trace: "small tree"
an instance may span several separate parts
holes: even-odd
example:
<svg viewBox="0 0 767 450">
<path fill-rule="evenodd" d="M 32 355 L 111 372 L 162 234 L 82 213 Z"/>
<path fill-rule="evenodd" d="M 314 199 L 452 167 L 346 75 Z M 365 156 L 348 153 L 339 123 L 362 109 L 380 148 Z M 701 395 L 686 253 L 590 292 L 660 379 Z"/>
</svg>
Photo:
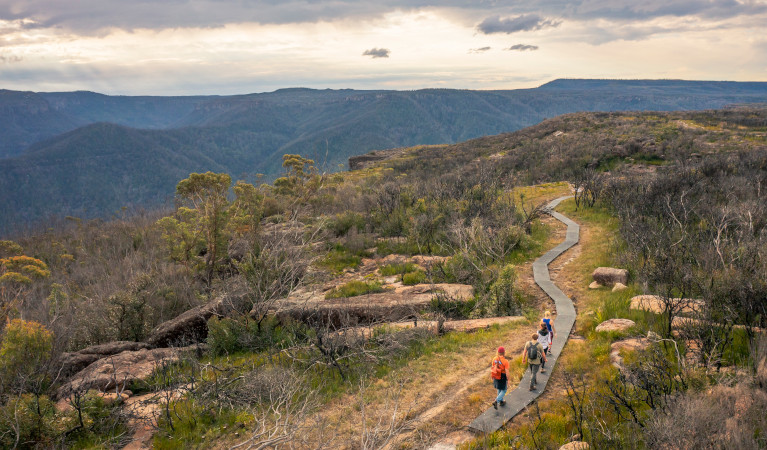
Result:
<svg viewBox="0 0 767 450">
<path fill-rule="evenodd" d="M 37 379 L 44 376 L 41 369 L 50 357 L 53 343 L 53 333 L 44 326 L 36 322 L 19 319 L 13 319 L 7 324 L 0 342 L 0 395 L 11 390 L 21 393 Z"/>
<path fill-rule="evenodd" d="M 0 259 L 0 329 L 5 323 L 6 318 L 8 318 L 11 310 L 16 309 L 20 310 L 23 305 L 24 295 L 25 291 L 31 286 L 34 280 L 42 279 L 50 277 L 50 271 L 46 263 L 38 259 L 23 255 Z"/>
<path fill-rule="evenodd" d="M 195 173 L 190 174 L 189 178 L 183 180 L 178 183 L 176 191 L 178 196 L 181 200 L 191 204 L 196 211 L 196 226 L 201 232 L 206 244 L 205 263 L 207 284 L 209 284 L 226 248 L 226 236 L 225 232 L 227 228 L 229 203 L 227 199 L 227 194 L 231 184 L 231 177 L 226 173 L 217 174 L 210 171 L 203 174 Z"/>
</svg>

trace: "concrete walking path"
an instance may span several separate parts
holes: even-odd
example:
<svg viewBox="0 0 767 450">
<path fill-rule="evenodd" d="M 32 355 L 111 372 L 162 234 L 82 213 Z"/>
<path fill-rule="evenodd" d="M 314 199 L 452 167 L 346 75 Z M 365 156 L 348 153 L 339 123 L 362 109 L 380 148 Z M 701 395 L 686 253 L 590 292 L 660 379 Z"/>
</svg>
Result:
<svg viewBox="0 0 767 450">
<path fill-rule="evenodd" d="M 579 241 L 579 225 L 563 215 L 552 211 L 560 202 L 571 197 L 561 197 L 548 204 L 546 212 L 567 225 L 566 239 L 560 244 L 536 260 L 533 264 L 533 273 L 535 281 L 547 295 L 553 299 L 556 307 L 556 316 L 554 323 L 556 334 L 546 365 L 547 373 L 537 375 L 538 389 L 534 391 L 528 391 L 531 374 L 529 368 L 515 389 L 507 394 L 505 399 L 506 403 L 504 407 L 499 406 L 497 410 L 491 407 L 475 419 L 469 426 L 470 430 L 479 433 L 490 433 L 499 429 L 541 395 L 545 389 L 554 367 L 575 322 L 576 314 L 572 301 L 551 281 L 548 269 L 549 264 Z"/>
</svg>

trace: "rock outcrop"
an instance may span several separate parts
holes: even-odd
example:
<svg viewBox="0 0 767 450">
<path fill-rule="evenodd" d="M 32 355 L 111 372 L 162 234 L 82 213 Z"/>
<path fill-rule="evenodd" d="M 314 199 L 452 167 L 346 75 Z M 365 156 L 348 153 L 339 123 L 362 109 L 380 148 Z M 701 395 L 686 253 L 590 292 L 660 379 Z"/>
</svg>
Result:
<svg viewBox="0 0 767 450">
<path fill-rule="evenodd" d="M 627 319 L 616 318 L 607 320 L 599 324 L 595 329 L 595 331 L 600 332 L 605 332 L 616 331 L 621 332 L 630 329 L 636 325 L 634 321 Z"/>
<path fill-rule="evenodd" d="M 608 267 L 597 267 L 592 274 L 593 280 L 601 285 L 611 287 L 617 283 L 621 283 L 625 285 L 628 283 L 628 271 L 625 269 L 620 269 Z"/>
<path fill-rule="evenodd" d="M 287 317 L 308 322 L 330 323 L 336 326 L 350 326 L 377 322 L 396 321 L 418 316 L 420 312 L 430 307 L 432 300 L 439 298 L 451 301 L 467 301 L 473 297 L 473 287 L 469 285 L 451 284 L 421 284 L 413 286 L 399 286 L 386 292 L 345 298 L 326 299 L 321 291 L 298 291 L 288 298 L 279 301 L 275 306 L 277 317 Z"/>
<path fill-rule="evenodd" d="M 161 324 L 152 331 L 147 341 L 152 347 L 184 346 L 204 341 L 207 336 L 207 322 L 213 315 L 224 316 L 233 311 L 240 310 L 247 300 L 246 294 L 242 293 L 220 295 L 208 303 L 197 307 L 183 313 L 177 317 Z"/>
<path fill-rule="evenodd" d="M 579 441 L 574 441 L 566 444 L 560 447 L 559 450 L 586 450 L 590 449 L 590 445 L 588 443 Z"/>
<path fill-rule="evenodd" d="M 372 151 L 366 154 L 350 157 L 348 160 L 349 170 L 351 171 L 364 169 L 372 165 L 373 163 L 387 159 L 397 154 L 401 153 L 401 149 L 399 152 L 392 150 L 382 151 Z"/>
<path fill-rule="evenodd" d="M 149 377 L 158 365 L 178 361 L 182 352 L 195 349 L 188 347 L 181 349 L 169 348 L 149 349 L 142 349 L 135 351 L 125 351 L 118 354 L 105 357 L 93 363 L 75 375 L 57 391 L 57 397 L 62 398 L 69 396 L 74 392 L 84 392 L 91 389 L 102 391 L 114 390 L 119 391 L 124 389 L 133 381 Z"/>
<path fill-rule="evenodd" d="M 64 352 L 59 359 L 60 368 L 60 374 L 66 378 L 82 370 L 92 363 L 107 356 L 114 355 L 126 351 L 133 351 L 151 348 L 149 344 L 141 342 L 123 341 L 116 341 L 87 347 L 76 352 Z"/>
</svg>

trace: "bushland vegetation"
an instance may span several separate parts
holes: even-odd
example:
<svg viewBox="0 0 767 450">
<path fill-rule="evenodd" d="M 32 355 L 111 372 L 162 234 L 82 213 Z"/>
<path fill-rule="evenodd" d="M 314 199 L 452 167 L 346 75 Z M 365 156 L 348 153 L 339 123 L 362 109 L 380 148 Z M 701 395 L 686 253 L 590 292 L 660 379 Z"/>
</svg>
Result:
<svg viewBox="0 0 767 450">
<path fill-rule="evenodd" d="M 612 257 L 631 270 L 635 289 L 656 293 L 664 299 L 665 313 L 650 326 L 662 339 L 653 352 L 637 360 L 636 373 L 602 373 L 607 388 L 594 397 L 603 403 L 585 403 L 573 396 L 574 419 L 565 424 L 596 444 L 616 446 L 633 432 L 662 426 L 661 414 L 673 409 L 690 412 L 688 394 L 712 382 L 684 368 L 685 353 L 695 346 L 705 366 L 717 368 L 742 363 L 758 374 L 760 349 L 759 329 L 765 329 L 764 192 L 766 157 L 763 110 L 735 109 L 704 113 L 668 113 L 576 114 L 554 119 L 516 133 L 479 139 L 456 145 L 413 148 L 361 171 L 339 174 L 322 174 L 311 160 L 295 154 L 283 157 L 284 175 L 272 184 L 258 186 L 213 172 L 192 174 L 178 183 L 176 208 L 103 222 L 70 218 L 54 229 L 5 241 L 0 245 L 0 349 L 3 353 L 2 411 L 0 437 L 6 446 L 110 445 L 123 439 L 127 418 L 86 391 L 70 398 L 71 412 L 57 411 L 50 398 L 64 379 L 59 358 L 63 352 L 113 341 L 146 341 L 158 325 L 225 293 L 244 292 L 244 299 L 207 321 L 207 350 L 200 356 L 160 367 L 152 379 L 130 386 L 134 392 L 183 392 L 183 398 L 167 394 L 159 424 L 158 448 L 222 437 L 248 447 L 305 438 L 315 444 L 327 436 L 300 432 L 308 422 L 332 436 L 334 432 L 317 412 L 318 404 L 357 388 L 362 392 L 375 378 L 407 363 L 409 358 L 445 344 L 443 339 L 421 331 L 363 327 L 353 316 L 331 321 L 310 307 L 300 315 L 280 315 L 283 299 L 317 288 L 325 298 L 344 298 L 384 290 L 383 277 L 396 276 L 404 285 L 453 283 L 473 286 L 473 297 L 463 303 L 437 294 L 430 310 L 414 313 L 413 320 L 519 315 L 531 307 L 518 283 L 517 265 L 535 255 L 546 237 L 541 204 L 524 186 L 567 179 L 578 191 L 577 208 L 602 211 L 619 219 L 621 245 Z M 389 399 L 401 414 L 372 420 L 346 442 L 372 448 L 387 442 L 406 421 L 407 412 L 395 395 Z M 674 335 L 673 322 L 691 299 L 703 300 L 695 319 Z M 404 256 L 372 273 L 356 273 L 370 257 Z M 670 442 L 668 436 L 647 431 L 643 442 Z M 35 358 L 18 358 L 20 345 L 38 349 Z M 431 265 L 417 265 L 412 255 L 432 256 Z M 573 374 L 571 392 L 582 386 Z M 624 428 L 606 434 L 616 422 Z M 335 279 L 340 281 L 327 289 L 321 287 Z M 250 431 L 234 431 L 242 423 Z M 11 417 L 25 418 L 13 426 Z"/>
</svg>

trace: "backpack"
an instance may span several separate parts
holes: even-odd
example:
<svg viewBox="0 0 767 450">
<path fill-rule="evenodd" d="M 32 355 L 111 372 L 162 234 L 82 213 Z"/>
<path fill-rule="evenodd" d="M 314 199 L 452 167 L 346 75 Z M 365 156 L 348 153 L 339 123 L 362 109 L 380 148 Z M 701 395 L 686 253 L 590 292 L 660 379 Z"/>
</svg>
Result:
<svg viewBox="0 0 767 450">
<path fill-rule="evenodd" d="M 500 380 L 501 379 L 505 369 L 503 362 L 499 359 L 494 359 L 492 363 L 491 374 L 492 379 Z"/>
<path fill-rule="evenodd" d="M 529 361 L 537 359 L 539 357 L 538 352 L 537 345 L 538 344 L 531 341 L 528 343 L 530 344 L 528 348 L 527 349 L 527 353 L 528 359 Z"/>
</svg>

